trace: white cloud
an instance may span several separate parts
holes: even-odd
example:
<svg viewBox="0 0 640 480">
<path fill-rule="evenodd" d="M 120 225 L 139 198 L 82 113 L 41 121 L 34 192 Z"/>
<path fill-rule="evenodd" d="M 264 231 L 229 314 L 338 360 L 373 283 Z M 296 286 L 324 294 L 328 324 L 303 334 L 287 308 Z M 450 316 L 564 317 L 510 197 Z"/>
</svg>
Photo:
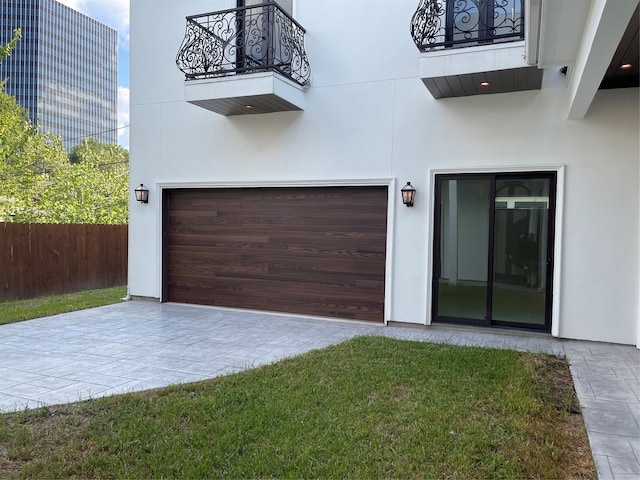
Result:
<svg viewBox="0 0 640 480">
<path fill-rule="evenodd" d="M 130 0 L 56 0 L 117 30 L 120 37 L 121 47 L 128 48 L 129 36 L 129 18 Z"/>
<path fill-rule="evenodd" d="M 118 88 L 118 143 L 128 149 L 129 141 L 129 127 L 128 129 L 129 121 L 129 96 L 130 92 L 128 87 L 120 86 Z M 126 126 L 128 128 L 120 128 Z"/>
<path fill-rule="evenodd" d="M 66 5 L 76 10 L 81 11 L 81 10 L 80 6 L 87 2 L 84 0 L 58 0 L 58 2 Z"/>
</svg>

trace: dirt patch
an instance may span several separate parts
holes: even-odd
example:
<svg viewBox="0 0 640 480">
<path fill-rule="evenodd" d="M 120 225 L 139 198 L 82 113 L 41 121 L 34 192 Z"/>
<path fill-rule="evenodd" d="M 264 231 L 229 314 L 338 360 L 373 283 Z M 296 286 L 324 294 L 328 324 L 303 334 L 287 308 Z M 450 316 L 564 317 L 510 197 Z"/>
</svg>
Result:
<svg viewBox="0 0 640 480">
<path fill-rule="evenodd" d="M 562 454 L 565 459 L 566 478 L 577 479 L 597 479 L 597 472 L 590 446 L 581 408 L 578 400 L 568 362 L 564 359 L 552 356 L 536 355 L 530 357 L 539 384 L 548 386 L 542 390 L 543 401 L 555 408 L 559 417 L 554 430 L 557 438 L 561 436 L 567 439 Z"/>
</svg>

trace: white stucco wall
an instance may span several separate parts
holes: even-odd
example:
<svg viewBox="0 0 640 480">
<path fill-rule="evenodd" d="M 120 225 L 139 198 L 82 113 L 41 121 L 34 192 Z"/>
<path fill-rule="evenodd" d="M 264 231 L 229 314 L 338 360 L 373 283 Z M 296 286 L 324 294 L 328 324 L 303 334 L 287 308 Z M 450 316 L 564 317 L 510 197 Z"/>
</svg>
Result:
<svg viewBox="0 0 640 480">
<path fill-rule="evenodd" d="M 555 265 L 561 274 L 557 335 L 565 337 L 632 344 L 640 339 L 638 324 L 640 247 L 639 226 L 638 89 L 600 91 L 584 120 L 567 120 L 569 94 L 564 76 L 555 69 L 546 70 L 542 91 L 434 100 L 419 78 L 419 53 L 409 36 L 409 22 L 417 4 L 415 0 L 386 1 L 294 0 L 296 19 L 305 27 L 312 77 L 304 111 L 224 117 L 184 102 L 184 75 L 175 67 L 175 57 L 184 32 L 185 16 L 228 8 L 232 2 L 205 0 L 131 0 L 131 188 L 142 182 L 151 189 L 149 205 L 131 203 L 129 288 L 131 296 L 161 297 L 161 185 L 249 185 L 258 182 L 361 182 L 379 179 L 397 179 L 396 190 L 408 180 L 418 189 L 415 207 L 410 209 L 395 201 L 390 231 L 393 263 L 388 272 L 388 320 L 428 324 L 431 268 L 432 175 L 435 170 L 537 168 L 564 165 L 562 226 L 562 265 Z"/>
</svg>

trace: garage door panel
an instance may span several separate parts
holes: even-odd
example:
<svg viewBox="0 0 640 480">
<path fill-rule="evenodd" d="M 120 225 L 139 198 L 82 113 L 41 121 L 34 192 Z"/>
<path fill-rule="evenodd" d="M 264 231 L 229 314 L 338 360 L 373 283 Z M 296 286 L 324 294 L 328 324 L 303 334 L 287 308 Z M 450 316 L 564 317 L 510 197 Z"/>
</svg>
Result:
<svg viewBox="0 0 640 480">
<path fill-rule="evenodd" d="M 185 233 L 178 230 L 172 235 L 171 242 L 172 245 L 210 245 L 219 242 L 240 243 L 244 244 L 248 243 L 259 244 L 264 244 L 269 243 L 270 240 L 268 236 L 264 235 L 252 234 L 245 232 L 240 233 L 223 235 L 224 234 L 208 235 L 206 232 L 198 234 L 192 233 Z"/>
<path fill-rule="evenodd" d="M 351 248 L 317 248 L 294 245 L 263 243 L 221 242 L 209 242 L 195 238 L 191 244 L 184 242 L 173 244 L 172 248 L 177 252 L 192 253 L 195 260 L 199 258 L 205 259 L 238 254 L 241 249 L 258 253 L 263 252 L 266 256 L 273 252 L 285 252 L 290 255 L 312 257 L 331 257 L 363 260 L 368 259 L 374 259 L 378 261 L 386 255 L 383 247 L 365 249 L 353 244 Z"/>
<path fill-rule="evenodd" d="M 246 302 L 257 301 L 264 306 L 281 302 L 282 298 L 276 297 L 285 289 L 289 292 L 288 299 L 298 302 L 329 303 L 339 305 L 348 304 L 365 305 L 371 308 L 379 308 L 380 304 L 375 299 L 374 293 L 383 293 L 383 284 L 366 293 L 355 286 L 324 284 L 321 291 L 309 284 L 299 283 L 295 281 L 281 281 L 275 282 L 265 279 L 244 279 L 220 276 L 212 277 L 211 281 L 206 287 L 202 287 L 199 277 L 186 277 L 180 282 L 171 286 L 181 289 L 188 289 L 203 298 L 208 298 L 212 304 L 241 308 L 245 308 Z"/>
<path fill-rule="evenodd" d="M 383 310 L 379 304 L 372 303 L 365 305 L 352 302 L 348 303 L 338 304 L 324 302 L 298 301 L 285 299 L 282 303 L 282 307 L 278 306 L 283 312 L 294 313 L 298 313 L 304 309 L 306 315 L 310 315 L 368 321 L 374 318 L 381 318 L 384 314 Z M 264 309 L 268 311 L 274 309 Z"/>
<path fill-rule="evenodd" d="M 260 297 L 272 299 L 275 294 L 280 294 L 285 290 L 291 294 L 297 300 L 312 300 L 316 301 L 330 298 L 337 302 L 343 303 L 347 300 L 356 300 L 369 303 L 375 301 L 371 293 L 380 293 L 384 287 L 384 283 L 379 283 L 377 287 L 366 291 L 355 286 L 342 283 L 328 283 L 322 284 L 322 288 L 316 288 L 317 283 L 301 282 L 296 279 L 275 281 L 268 278 L 253 277 L 249 278 L 224 275 L 215 275 L 202 291 L 213 298 L 220 293 L 248 295 L 252 298 Z M 177 287 L 201 288 L 200 277 L 183 276 L 182 281 L 174 283 Z M 274 301 L 279 302 L 277 296 Z"/>
<path fill-rule="evenodd" d="M 363 190 L 379 187 L 345 187 L 311 188 L 302 187 L 294 189 L 268 188 L 256 188 L 250 189 L 242 188 L 217 189 L 216 192 L 225 192 L 221 195 L 217 195 L 217 202 L 213 206 L 208 198 L 201 197 L 202 189 L 194 189 L 189 192 L 185 190 L 180 191 L 185 193 L 179 198 L 172 199 L 172 210 L 204 211 L 208 209 L 214 211 L 222 211 L 226 209 L 237 209 L 249 212 L 273 213 L 271 207 L 278 209 L 276 215 L 282 210 L 294 210 L 304 206 L 307 212 L 322 212 L 325 207 L 337 207 L 341 208 L 347 205 L 355 211 L 362 210 L 375 210 L 381 205 L 372 203 L 380 197 L 371 189 L 368 193 Z M 353 188 L 362 190 L 357 194 L 359 203 L 353 202 Z M 268 193 L 276 191 L 294 191 L 297 193 L 287 194 L 278 194 Z M 251 197 L 246 195 L 251 190 Z M 336 210 L 337 214 L 343 210 Z M 211 193 L 215 190 L 207 190 Z"/>
<path fill-rule="evenodd" d="M 260 263 L 269 263 L 275 266 L 291 264 L 293 256 L 295 265 L 306 265 L 310 269 L 326 270 L 333 269 L 340 271 L 351 270 L 358 271 L 362 268 L 369 268 L 368 264 L 373 264 L 380 268 L 385 256 L 383 252 L 364 252 L 342 249 L 338 251 L 308 248 L 304 249 L 289 247 L 282 245 L 276 246 L 270 245 L 266 248 L 230 248 L 225 246 L 216 248 L 205 245 L 199 245 L 191 247 L 187 245 L 170 245 L 174 254 L 173 259 L 169 265 L 176 265 L 186 263 L 235 262 Z"/>
<path fill-rule="evenodd" d="M 301 247 L 315 247 L 325 250 L 329 249 L 350 250 L 362 249 L 367 246 L 370 249 L 374 249 L 386 251 L 384 244 L 387 236 L 374 233 L 370 234 L 355 235 L 348 233 L 341 234 L 339 233 L 328 233 L 321 235 L 311 235 L 302 236 L 294 234 L 288 236 L 284 233 L 270 235 L 268 243 Z M 366 244 L 363 240 L 367 240 Z"/>
<path fill-rule="evenodd" d="M 252 202 L 241 204 L 221 198 L 215 205 L 211 205 L 207 200 L 198 204 L 191 201 L 178 200 L 172 201 L 172 215 L 186 222 L 194 218 L 205 218 L 210 215 L 218 221 L 224 220 L 231 221 L 238 221 L 235 212 L 241 210 L 249 213 L 242 217 L 241 221 L 261 220 L 274 218 L 295 223 L 302 221 L 306 218 L 335 219 L 351 219 L 354 214 L 362 217 L 379 215 L 382 211 L 379 205 L 373 206 L 365 203 L 346 205 L 342 199 L 338 202 L 315 205 L 304 204 L 309 199 L 301 199 L 299 203 L 289 201 L 268 203 L 268 200 L 257 198 Z M 290 214 L 301 209 L 304 209 L 305 216 L 291 218 Z M 369 202 L 373 197 L 360 195 L 359 202 Z M 340 208 L 332 210 L 330 208 Z"/>
<path fill-rule="evenodd" d="M 323 272 L 315 271 L 312 272 L 308 271 L 284 268 L 280 269 L 275 272 L 273 268 L 268 268 L 267 271 L 256 269 L 251 272 L 251 276 L 245 276 L 242 278 L 250 278 L 254 280 L 263 280 L 269 282 L 273 282 L 274 273 L 276 273 L 278 278 L 279 286 L 283 286 L 285 282 L 295 282 L 297 285 L 293 287 L 289 287 L 291 292 L 297 291 L 297 287 L 312 289 L 318 289 L 321 295 L 326 295 L 329 291 L 326 286 L 333 285 L 341 288 L 360 287 L 368 287 L 363 295 L 369 295 L 373 293 L 373 288 L 380 288 L 384 289 L 384 281 L 368 281 L 367 284 L 358 282 L 359 278 L 355 275 L 345 275 L 344 273 L 327 271 Z M 226 272 L 217 274 L 222 278 L 236 273 L 235 272 Z M 338 292 L 343 294 L 348 292 Z"/>
<path fill-rule="evenodd" d="M 377 321 L 383 321 L 386 242 L 387 187 L 314 187 L 299 188 L 216 189 L 208 190 L 170 190 L 165 192 L 164 242 L 164 299 L 171 301 Z"/>
<path fill-rule="evenodd" d="M 255 310 L 272 311 L 277 312 L 339 318 L 369 321 L 373 318 L 379 318 L 383 316 L 383 311 L 378 303 L 358 304 L 354 302 L 342 303 L 315 302 L 307 299 L 301 300 L 281 299 L 275 304 L 268 298 L 247 298 L 243 295 L 235 295 L 231 293 L 224 293 L 229 302 L 213 302 L 208 305 L 234 308 L 232 304 L 243 305 L 237 308 Z M 200 299 L 206 294 L 206 290 L 191 290 L 185 291 L 186 295 L 192 294 L 185 303 L 190 303 L 194 304 L 201 303 Z"/>
<path fill-rule="evenodd" d="M 300 255 L 328 257 L 334 256 L 347 258 L 351 257 L 357 259 L 377 256 L 378 258 L 385 255 L 384 236 L 380 237 L 378 244 L 371 244 L 364 245 L 358 238 L 344 237 L 334 237 L 330 238 L 317 236 L 301 237 L 292 235 L 288 238 L 284 236 L 279 237 L 277 241 L 272 238 L 265 238 L 258 236 L 224 236 L 185 235 L 179 234 L 172 238 L 170 246 L 178 251 L 191 251 L 202 253 L 207 250 L 212 251 L 227 251 L 237 253 L 241 251 L 269 254 L 269 252 L 286 252 L 291 255 Z"/>
<path fill-rule="evenodd" d="M 260 242 L 283 243 L 290 244 L 292 236 L 296 236 L 296 241 L 313 244 L 317 242 L 336 242 L 352 240 L 360 242 L 361 239 L 386 239 L 386 232 L 378 226 L 358 225 L 358 232 L 354 232 L 353 221 L 333 226 L 329 224 L 311 225 L 307 228 L 299 227 L 290 227 L 279 225 L 266 225 L 256 226 L 238 225 L 233 227 L 223 226 L 186 226 L 173 223 L 172 235 L 177 235 L 176 239 L 194 236 L 233 241 L 235 239 L 255 238 Z"/>
<path fill-rule="evenodd" d="M 379 259 L 357 260 L 353 260 L 342 258 L 337 259 L 328 257 L 306 257 L 304 262 L 296 261 L 292 261 L 291 256 L 281 255 L 283 256 L 271 255 L 266 257 L 249 254 L 242 256 L 242 261 L 247 264 L 251 264 L 266 263 L 271 271 L 276 272 L 282 272 L 290 270 L 311 273 L 334 272 L 347 274 L 356 270 L 360 276 L 367 273 L 379 274 L 384 272 L 384 268 L 381 268 Z"/>
<path fill-rule="evenodd" d="M 329 236 L 353 236 L 359 238 L 367 234 L 380 234 L 384 236 L 385 231 L 381 232 L 379 226 L 372 224 L 376 218 L 359 218 L 363 224 L 359 226 L 358 236 L 353 234 L 353 219 L 342 219 L 322 222 L 311 219 L 304 222 L 289 223 L 273 221 L 261 223 L 255 222 L 212 222 L 208 224 L 196 223 L 187 224 L 175 222 L 173 223 L 175 231 L 187 235 L 201 234 L 220 235 L 228 235 L 237 233 L 240 227 L 245 234 L 260 234 L 264 235 L 265 229 L 273 229 L 272 234 L 277 235 L 279 229 L 287 232 L 308 235 Z M 329 234 L 327 228 L 331 229 Z"/>
<path fill-rule="evenodd" d="M 203 262 L 192 261 L 169 265 L 170 274 L 194 274 L 205 275 L 209 273 L 231 273 L 243 275 L 248 275 L 254 273 L 260 273 L 266 276 L 281 278 L 289 277 L 293 274 L 299 274 L 301 278 L 311 276 L 312 283 L 324 283 L 324 278 L 333 275 L 338 278 L 350 279 L 352 275 L 356 278 L 362 278 L 363 274 L 381 275 L 385 273 L 376 262 L 358 262 L 358 273 L 354 275 L 345 271 L 352 263 L 347 262 L 331 265 L 318 263 L 311 265 L 305 264 L 265 262 L 259 259 L 255 259 L 243 261 L 228 261 L 220 259 Z"/>
<path fill-rule="evenodd" d="M 221 279 L 262 280 L 275 283 L 273 273 L 277 273 L 278 282 L 295 282 L 300 285 L 309 284 L 313 289 L 319 285 L 336 285 L 344 288 L 348 287 L 367 288 L 366 295 L 371 294 L 373 289 L 384 289 L 384 282 L 380 280 L 362 280 L 360 274 L 346 274 L 342 272 L 301 270 L 294 266 L 288 267 L 275 268 L 265 264 L 257 264 L 251 265 L 227 262 L 229 263 L 221 263 L 202 265 L 195 264 L 170 266 L 171 275 L 177 278 L 181 278 L 185 281 L 191 280 L 192 286 L 200 281 L 195 278 L 206 278 L 215 276 Z M 291 291 L 296 290 L 291 287 Z"/>
<path fill-rule="evenodd" d="M 314 258 L 325 259 L 369 261 L 378 262 L 385 258 L 384 247 L 372 248 L 359 247 L 358 243 L 345 244 L 339 248 L 328 248 L 324 245 L 319 247 L 270 243 L 232 242 L 200 242 L 196 245 L 190 244 L 187 241 L 173 244 L 171 249 L 182 257 L 192 257 L 196 260 L 229 256 L 245 255 L 247 259 L 257 256 L 264 261 L 271 259 L 277 260 L 282 258 L 301 257 L 308 257 L 309 261 Z"/>
<path fill-rule="evenodd" d="M 290 211 L 274 215 L 272 208 L 279 208 L 272 206 L 251 207 L 251 214 L 240 218 L 235 216 L 232 209 L 226 210 L 222 209 L 218 209 L 217 214 L 213 219 L 214 223 L 222 225 L 227 224 L 254 224 L 258 225 L 266 223 L 270 223 L 288 225 L 310 225 L 326 223 L 337 224 L 352 221 L 355 215 L 362 219 L 371 218 L 377 218 L 380 212 L 362 207 L 349 207 L 347 211 L 327 211 L 328 206 L 325 206 L 321 209 L 313 209 L 305 208 L 301 215 L 297 217 L 292 217 L 288 216 L 295 211 Z M 199 216 L 190 218 L 201 218 Z"/>
<path fill-rule="evenodd" d="M 184 296 L 192 300 L 186 303 L 194 303 L 205 297 L 210 299 L 210 305 L 238 308 L 244 308 L 292 313 L 304 313 L 309 315 L 336 316 L 343 318 L 370 320 L 372 315 L 378 317 L 383 315 L 383 305 L 373 300 L 373 295 L 346 295 L 343 287 L 337 286 L 333 288 L 336 295 L 328 295 L 320 293 L 317 289 L 307 288 L 294 282 L 274 282 L 253 280 L 248 287 L 246 282 L 233 279 L 224 279 L 217 277 L 215 281 L 206 288 L 195 286 L 195 282 L 189 282 L 183 285 L 174 285 L 178 289 L 183 289 Z M 291 295 L 285 298 L 277 298 L 273 296 L 280 293 L 282 288 L 291 290 Z"/>
<path fill-rule="evenodd" d="M 251 278 L 252 276 L 261 274 L 268 275 L 268 266 L 265 264 L 248 265 L 237 262 L 221 262 L 212 262 L 205 264 L 199 264 L 195 262 L 188 264 L 170 265 L 170 275 L 180 277 L 199 277 L 206 278 L 212 276 L 234 276 L 244 278 Z"/>
</svg>

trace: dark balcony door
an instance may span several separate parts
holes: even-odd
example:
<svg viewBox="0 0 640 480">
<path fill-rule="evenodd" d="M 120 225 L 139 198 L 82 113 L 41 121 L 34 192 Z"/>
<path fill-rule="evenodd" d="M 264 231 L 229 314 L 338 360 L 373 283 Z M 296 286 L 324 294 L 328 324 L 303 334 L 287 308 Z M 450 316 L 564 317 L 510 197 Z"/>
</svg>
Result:
<svg viewBox="0 0 640 480">
<path fill-rule="evenodd" d="M 265 2 L 267 0 L 237 0 L 237 6 L 238 8 L 246 6 L 250 7 L 251 6 L 259 5 Z M 293 0 L 279 0 L 275 2 L 284 10 L 292 16 L 292 4 Z"/>
<path fill-rule="evenodd" d="M 524 12 L 524 0 L 451 0 L 446 2 L 445 23 L 445 44 L 450 46 L 461 43 L 469 45 L 491 43 L 505 36 L 512 37 L 514 33 L 520 31 L 523 37 L 522 16 Z"/>
<path fill-rule="evenodd" d="M 236 68 L 239 71 L 250 70 L 257 70 L 258 66 L 263 63 L 264 52 L 268 49 L 268 45 L 266 35 L 268 31 L 267 24 L 261 18 L 265 13 L 263 8 L 257 8 L 256 6 L 262 4 L 264 0 L 237 0 L 237 8 L 244 8 L 238 12 L 236 20 L 237 35 Z"/>
<path fill-rule="evenodd" d="M 549 331 L 551 324 L 551 300 L 553 269 L 553 246 L 556 178 L 553 172 L 521 174 L 443 175 L 436 176 L 434 265 L 432 317 L 434 321 L 517 327 Z"/>
<path fill-rule="evenodd" d="M 273 37 L 276 12 L 273 7 L 269 6 L 260 7 L 266 0 L 237 0 L 237 8 L 249 7 L 238 12 L 236 28 L 238 32 L 237 43 L 236 68 L 240 70 L 261 71 L 267 68 L 272 68 L 278 55 L 277 51 L 279 43 Z M 292 0 L 281 0 L 276 3 L 291 16 L 292 10 Z"/>
</svg>

